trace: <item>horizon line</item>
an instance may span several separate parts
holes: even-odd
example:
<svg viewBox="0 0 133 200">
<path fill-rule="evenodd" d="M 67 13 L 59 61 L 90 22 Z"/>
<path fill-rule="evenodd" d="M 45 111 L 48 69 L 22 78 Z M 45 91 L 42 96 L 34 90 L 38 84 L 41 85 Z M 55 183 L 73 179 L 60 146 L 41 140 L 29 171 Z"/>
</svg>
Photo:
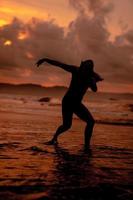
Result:
<svg viewBox="0 0 133 200">
<path fill-rule="evenodd" d="M 66 89 L 69 87 L 62 85 L 48 85 L 50 86 L 47 85 L 35 83 L 12 83 L 4 82 L 0 82 L 0 85 L 4 85 L 5 83 L 5 85 L 20 86 L 24 86 L 28 85 L 41 87 L 44 88 L 62 88 Z M 100 93 L 105 93 L 120 94 L 126 94 L 133 95 L 133 91 L 129 92 L 123 91 L 124 92 L 120 91 L 114 91 L 116 90 L 113 91 L 101 90 L 97 91 Z"/>
</svg>

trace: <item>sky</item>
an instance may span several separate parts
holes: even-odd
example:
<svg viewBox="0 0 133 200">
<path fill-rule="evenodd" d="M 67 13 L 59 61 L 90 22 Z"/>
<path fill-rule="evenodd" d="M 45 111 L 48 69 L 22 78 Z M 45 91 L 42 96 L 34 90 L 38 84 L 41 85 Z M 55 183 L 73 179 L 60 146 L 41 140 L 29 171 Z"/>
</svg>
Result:
<svg viewBox="0 0 133 200">
<path fill-rule="evenodd" d="M 45 86 L 62 85 L 68 86 L 71 77 L 69 73 L 55 67 L 46 64 L 38 68 L 35 67 L 35 63 L 39 58 L 46 57 L 60 61 L 69 64 L 80 65 L 81 60 L 89 59 L 93 59 L 95 64 L 95 69 L 104 79 L 103 83 L 99 83 L 99 91 L 124 92 L 133 92 L 133 22 L 133 0 L 72 0 L 39 0 L 35 1 L 31 0 L 1 0 L 0 3 L 0 82 L 11 83 L 31 83 L 40 84 Z"/>
</svg>

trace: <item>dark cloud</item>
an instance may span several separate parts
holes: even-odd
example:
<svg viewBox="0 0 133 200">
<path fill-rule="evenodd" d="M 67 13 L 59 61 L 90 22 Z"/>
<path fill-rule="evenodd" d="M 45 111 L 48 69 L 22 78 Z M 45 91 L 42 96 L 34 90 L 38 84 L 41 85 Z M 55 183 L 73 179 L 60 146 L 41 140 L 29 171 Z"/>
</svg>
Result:
<svg viewBox="0 0 133 200">
<path fill-rule="evenodd" d="M 63 84 L 67 78 L 62 71 L 57 69 L 53 67 L 49 68 L 43 68 L 37 71 L 35 67 L 35 63 L 39 58 L 44 57 L 48 57 L 70 63 L 74 62 L 73 61 L 72 51 L 73 47 L 69 41 L 67 37 L 65 37 L 64 29 L 53 23 L 53 21 L 41 21 L 37 19 L 32 19 L 29 23 L 25 24 L 15 18 L 11 24 L 5 26 L 0 29 L 0 65 L 1 75 L 3 74 L 9 76 L 16 78 L 16 73 L 18 77 L 18 81 L 23 81 L 43 83 L 48 82 L 52 83 Z M 21 32 L 25 33 L 29 36 L 22 40 L 18 39 L 19 35 Z M 8 40 L 12 41 L 12 45 L 3 45 Z M 59 78 L 56 77 L 61 77 L 61 82 Z M 53 77 L 53 80 L 50 78 Z M 44 75 L 41 74 L 44 73 Z"/>
<path fill-rule="evenodd" d="M 42 57 L 48 57 L 59 60 L 63 62 L 75 64 L 79 65 L 81 60 L 92 58 L 95 62 L 96 69 L 103 75 L 106 81 L 120 82 L 125 83 L 132 83 L 133 65 L 133 29 L 116 38 L 115 42 L 110 42 L 109 39 L 110 34 L 107 30 L 106 19 L 113 8 L 111 4 L 106 4 L 101 0 L 85 0 L 81 1 L 69 0 L 71 4 L 79 13 L 77 17 L 69 26 L 67 32 L 64 28 L 59 26 L 52 21 L 42 21 L 34 18 L 29 22 L 25 24 L 23 22 L 16 18 L 10 24 L 0 28 L 0 76 L 5 78 L 10 77 L 9 80 L 16 80 L 19 82 L 27 82 L 57 84 L 67 84 L 69 77 L 69 75 L 61 70 L 54 67 L 43 66 L 39 69 L 35 68 L 34 64 L 36 60 Z M 27 34 L 27 37 L 22 40 L 18 39 L 20 33 Z M 11 39 L 12 45 L 5 46 L 4 42 Z"/>
<path fill-rule="evenodd" d="M 107 81 L 122 82 L 132 82 L 132 75 L 133 71 L 132 60 L 133 53 L 132 52 L 133 44 L 132 40 L 133 32 L 132 30 L 116 38 L 117 39 L 113 43 L 109 41 L 109 33 L 107 30 L 106 19 L 113 8 L 113 5 L 109 4 L 105 4 L 103 0 L 91 0 L 79 1 L 69 0 L 75 8 L 79 10 L 79 15 L 75 21 L 71 24 L 70 31 L 73 35 L 73 39 L 76 39 L 78 44 L 78 49 L 81 49 L 79 57 L 83 59 L 90 57 L 94 59 L 96 64 L 97 69 L 101 72 Z M 90 10 L 93 12 L 93 16 L 89 15 Z M 87 8 L 88 12 L 82 12 Z"/>
</svg>

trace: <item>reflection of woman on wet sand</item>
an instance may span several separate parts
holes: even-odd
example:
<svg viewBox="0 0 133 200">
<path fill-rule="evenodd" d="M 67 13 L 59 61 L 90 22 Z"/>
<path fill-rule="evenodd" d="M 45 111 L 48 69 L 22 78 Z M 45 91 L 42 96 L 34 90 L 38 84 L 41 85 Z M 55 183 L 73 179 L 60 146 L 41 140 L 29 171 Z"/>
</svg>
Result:
<svg viewBox="0 0 133 200">
<path fill-rule="evenodd" d="M 96 82 L 104 80 L 98 75 L 98 74 L 94 72 L 93 67 L 94 69 L 94 65 L 92 60 L 88 60 L 81 62 L 80 67 L 69 65 L 53 60 L 46 58 L 42 58 L 44 59 L 40 59 L 37 63 L 37 67 L 38 66 L 44 62 L 57 66 L 63 69 L 72 74 L 72 79 L 69 88 L 62 101 L 62 111 L 63 123 L 57 130 L 52 139 L 46 144 L 53 144 L 57 143 L 57 139 L 59 135 L 70 128 L 72 124 L 72 118 L 73 114 L 75 114 L 80 118 L 87 123 L 85 130 L 85 147 L 89 147 L 93 129 L 95 121 L 91 114 L 88 110 L 81 102 L 88 88 L 92 88 L 90 89 L 95 92 L 97 91 L 97 87 Z"/>
<path fill-rule="evenodd" d="M 57 144 L 55 144 L 54 147 L 55 152 L 54 161 L 54 165 L 55 167 L 53 171 L 53 176 L 55 181 L 54 183 L 54 187 L 51 187 L 49 191 L 49 195 L 50 199 L 54 199 L 53 197 L 55 197 L 55 199 L 76 199 L 76 200 L 81 199 L 91 199 L 90 196 L 89 192 L 92 188 L 92 183 L 95 179 L 95 173 L 93 167 L 91 163 L 91 154 L 85 153 L 84 150 L 80 150 L 76 152 L 70 152 L 66 149 L 63 148 Z M 89 198 L 84 198 L 87 197 Z"/>
</svg>

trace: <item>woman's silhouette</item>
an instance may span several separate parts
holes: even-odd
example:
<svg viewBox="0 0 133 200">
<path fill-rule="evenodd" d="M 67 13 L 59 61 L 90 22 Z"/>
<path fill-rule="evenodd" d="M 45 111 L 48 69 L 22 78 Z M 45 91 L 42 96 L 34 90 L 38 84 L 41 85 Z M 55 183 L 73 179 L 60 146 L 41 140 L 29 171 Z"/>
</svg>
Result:
<svg viewBox="0 0 133 200">
<path fill-rule="evenodd" d="M 97 91 L 97 87 L 96 82 L 104 80 L 98 75 L 98 74 L 94 72 L 93 67 L 94 69 L 94 64 L 92 60 L 88 60 L 84 61 L 81 62 L 80 67 L 69 65 L 53 60 L 46 58 L 42 58 L 44 59 L 40 59 L 37 63 L 37 67 L 43 63 L 44 62 L 46 62 L 52 65 L 54 65 L 63 69 L 72 74 L 72 79 L 68 90 L 63 98 L 62 103 L 62 114 L 63 122 L 61 126 L 59 126 L 57 130 L 52 139 L 47 144 L 51 145 L 57 143 L 57 139 L 59 135 L 70 128 L 72 124 L 72 117 L 74 112 L 79 118 L 80 118 L 87 123 L 85 130 L 85 147 L 89 147 L 93 129 L 95 121 L 91 114 L 88 110 L 82 103 L 82 99 L 88 88 L 92 88 L 90 89 L 95 92 Z"/>
</svg>

